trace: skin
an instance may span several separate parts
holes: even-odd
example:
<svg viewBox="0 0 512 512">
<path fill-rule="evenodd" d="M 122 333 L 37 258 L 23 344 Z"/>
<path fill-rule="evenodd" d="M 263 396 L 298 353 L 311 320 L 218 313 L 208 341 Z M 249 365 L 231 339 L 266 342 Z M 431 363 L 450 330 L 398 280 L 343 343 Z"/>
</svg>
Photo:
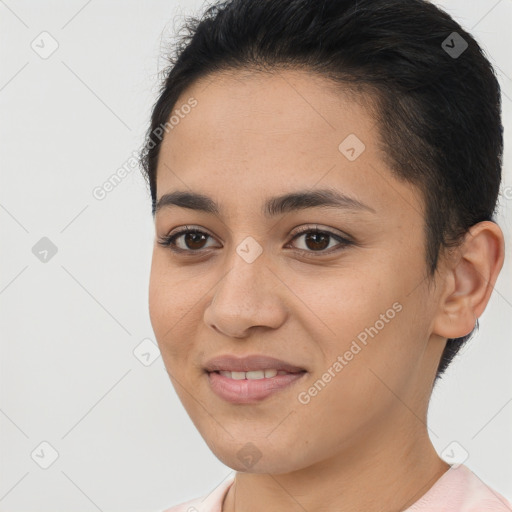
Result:
<svg viewBox="0 0 512 512">
<path fill-rule="evenodd" d="M 214 198 L 222 208 L 222 217 L 175 206 L 160 209 L 155 216 L 155 240 L 149 288 L 150 318 L 167 372 L 186 411 L 215 456 L 238 473 L 224 501 L 223 511 L 318 511 L 403 510 L 419 499 L 450 467 L 437 455 L 429 438 L 426 417 L 435 374 L 446 340 L 468 334 L 485 308 L 504 260 L 504 244 L 501 229 L 490 221 L 475 224 L 460 247 L 441 256 L 437 274 L 429 282 L 425 258 L 423 197 L 414 186 L 397 180 L 385 164 L 377 126 L 364 102 L 334 89 L 324 78 L 299 70 L 283 70 L 273 74 L 225 72 L 199 80 L 182 95 L 175 108 L 196 97 L 198 105 L 164 136 L 157 173 L 157 198 L 176 189 L 199 192 Z M 226 402 L 212 392 L 203 368 L 208 359 L 228 352 L 238 356 L 261 353 L 282 359 L 309 371 L 302 384 L 279 391 L 259 403 L 238 405 Z M 314 207 L 269 219 L 259 211 L 266 198 L 287 192 L 331 186 L 370 206 L 376 212 Z M 397 302 L 403 307 L 308 404 L 299 403 L 297 394 L 310 388 L 351 346 L 352 341 Z M 202 244 L 186 246 L 184 236 L 175 242 L 183 249 L 203 248 L 202 256 L 177 255 L 156 242 L 159 238 L 189 224 L 209 234 Z M 320 250 L 303 235 L 293 239 L 297 227 L 314 225 L 337 234 L 348 235 L 356 242 L 343 248 L 332 237 Z M 357 159 L 350 162 L 337 147 L 352 132 L 367 146 Z M 236 247 L 249 235 L 261 245 L 263 253 L 250 264 L 238 255 Z M 262 457 L 250 468 L 239 459 L 238 452 L 250 441 Z"/>
</svg>

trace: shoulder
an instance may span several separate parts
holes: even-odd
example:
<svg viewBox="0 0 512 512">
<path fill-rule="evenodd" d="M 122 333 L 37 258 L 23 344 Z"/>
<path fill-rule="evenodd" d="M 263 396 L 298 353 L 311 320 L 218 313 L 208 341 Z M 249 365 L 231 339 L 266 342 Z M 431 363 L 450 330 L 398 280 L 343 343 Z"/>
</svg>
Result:
<svg viewBox="0 0 512 512">
<path fill-rule="evenodd" d="M 439 479 L 418 501 L 408 508 L 406 512 L 417 512 L 435 510 L 441 512 L 512 512 L 512 505 L 505 497 L 489 486 L 465 465 L 454 466 L 444 473 Z"/>
<path fill-rule="evenodd" d="M 222 512 L 222 503 L 230 487 L 234 481 L 235 475 L 233 474 L 224 480 L 215 488 L 203 496 L 186 501 L 164 510 L 162 512 Z"/>
</svg>

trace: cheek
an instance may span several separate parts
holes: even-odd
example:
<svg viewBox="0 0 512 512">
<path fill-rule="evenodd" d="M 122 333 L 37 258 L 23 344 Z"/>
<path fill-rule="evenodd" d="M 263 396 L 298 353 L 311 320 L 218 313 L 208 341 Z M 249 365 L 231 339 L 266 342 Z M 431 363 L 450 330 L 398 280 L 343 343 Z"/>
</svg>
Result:
<svg viewBox="0 0 512 512">
<path fill-rule="evenodd" d="M 155 334 L 159 339 L 159 334 L 164 325 L 167 316 L 165 313 L 166 310 L 172 311 L 168 303 L 169 299 L 166 292 L 168 288 L 168 284 L 164 279 L 161 263 L 159 264 L 157 256 L 153 252 L 149 283 L 148 303 L 150 319 Z"/>
<path fill-rule="evenodd" d="M 170 266 L 161 255 L 153 254 L 149 283 L 148 307 L 151 324 L 159 346 L 163 355 L 170 351 L 174 352 L 180 350 L 175 340 L 182 340 L 183 336 L 177 336 L 177 332 L 185 327 L 188 316 L 186 312 L 193 313 L 193 294 L 189 293 L 190 284 L 179 278 L 179 271 L 171 270 Z"/>
<path fill-rule="evenodd" d="M 367 327 L 373 326 L 375 322 L 379 320 L 379 316 L 392 307 L 397 295 L 394 291 L 392 285 L 369 272 L 361 272 L 353 267 L 335 268 L 328 271 L 317 272 L 314 276 L 296 273 L 287 280 L 293 284 L 293 292 L 297 298 L 295 312 L 302 311 L 311 335 L 334 349 L 343 351 L 346 344 L 350 344 L 350 340 Z M 395 314 L 393 309 L 389 315 Z"/>
<path fill-rule="evenodd" d="M 331 370 L 336 373 L 335 381 L 350 380 L 352 386 L 366 388 L 368 379 L 373 380 L 377 378 L 368 368 L 374 369 L 375 373 L 391 381 L 407 372 L 413 358 L 419 358 L 424 347 L 425 319 L 420 318 L 425 306 L 421 296 L 421 287 L 410 293 L 418 279 L 410 268 L 399 273 L 392 260 L 387 264 L 383 258 L 363 268 L 334 269 L 332 273 L 310 277 L 295 275 L 293 290 L 307 308 L 300 306 L 304 313 L 303 325 L 312 339 L 316 339 L 323 352 L 321 367 L 316 370 L 321 374 L 334 365 L 340 355 L 343 359 L 341 368 Z"/>
<path fill-rule="evenodd" d="M 201 338 L 199 332 L 203 323 L 203 312 L 208 291 L 215 283 L 204 271 L 200 272 L 192 266 L 180 268 L 172 264 L 165 253 L 157 250 L 153 255 L 149 283 L 149 292 L 148 301 L 150 321 L 164 362 L 169 370 L 172 366 L 174 372 L 181 372 L 193 359 L 203 347 L 198 344 Z"/>
</svg>

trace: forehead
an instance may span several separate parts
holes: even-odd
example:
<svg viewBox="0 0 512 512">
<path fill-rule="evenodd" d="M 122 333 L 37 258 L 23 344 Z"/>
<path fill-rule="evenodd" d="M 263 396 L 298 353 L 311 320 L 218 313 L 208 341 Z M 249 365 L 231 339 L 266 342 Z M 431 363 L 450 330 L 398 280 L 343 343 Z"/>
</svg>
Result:
<svg viewBox="0 0 512 512">
<path fill-rule="evenodd" d="M 173 113 L 179 112 L 182 106 L 194 100 L 196 105 L 179 116 L 180 120 L 165 136 L 161 146 L 157 176 L 157 197 L 173 189 L 189 188 L 199 192 L 219 194 L 268 197 L 276 193 L 320 185 L 336 188 L 368 203 L 371 199 L 376 210 L 391 201 L 390 195 L 407 194 L 406 202 L 420 202 L 415 190 L 405 184 L 396 182 L 391 188 L 383 183 L 394 179 L 386 165 L 379 141 L 378 126 L 368 107 L 371 103 L 368 99 L 313 73 L 294 70 L 282 70 L 274 73 L 240 72 L 218 73 L 197 81 L 183 93 L 176 103 Z M 348 158 L 346 151 L 355 147 L 356 158 Z"/>
<path fill-rule="evenodd" d="M 237 142 L 253 139 L 253 146 L 260 142 L 275 138 L 280 142 L 298 143 L 305 138 L 312 144 L 324 141 L 333 143 L 337 149 L 336 141 L 344 134 L 352 133 L 367 134 L 375 124 L 363 104 L 370 104 L 364 96 L 314 73 L 296 70 L 277 70 L 272 73 L 252 72 L 246 70 L 217 73 L 206 77 L 196 82 L 183 93 L 176 103 L 174 110 L 178 110 L 192 97 L 197 100 L 197 106 L 188 114 L 182 117 L 179 128 L 173 129 L 174 139 L 188 139 L 197 137 L 201 140 L 222 142 L 222 150 L 229 146 L 241 149 Z"/>
</svg>

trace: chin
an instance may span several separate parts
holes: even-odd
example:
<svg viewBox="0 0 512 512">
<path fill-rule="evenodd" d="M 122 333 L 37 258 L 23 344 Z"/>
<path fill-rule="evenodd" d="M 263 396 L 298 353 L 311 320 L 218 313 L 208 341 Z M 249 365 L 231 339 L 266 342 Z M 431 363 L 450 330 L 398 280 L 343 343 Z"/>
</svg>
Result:
<svg viewBox="0 0 512 512">
<path fill-rule="evenodd" d="M 266 448 L 259 449 L 254 443 L 248 442 L 244 444 L 232 441 L 228 443 L 226 447 L 221 448 L 217 445 L 213 446 L 209 445 L 213 453 L 222 463 L 238 472 L 261 474 L 267 473 L 274 474 L 287 473 L 301 469 L 301 465 L 290 459 L 290 451 L 284 448 L 281 453 L 272 447 L 268 447 L 268 442 Z"/>
</svg>

